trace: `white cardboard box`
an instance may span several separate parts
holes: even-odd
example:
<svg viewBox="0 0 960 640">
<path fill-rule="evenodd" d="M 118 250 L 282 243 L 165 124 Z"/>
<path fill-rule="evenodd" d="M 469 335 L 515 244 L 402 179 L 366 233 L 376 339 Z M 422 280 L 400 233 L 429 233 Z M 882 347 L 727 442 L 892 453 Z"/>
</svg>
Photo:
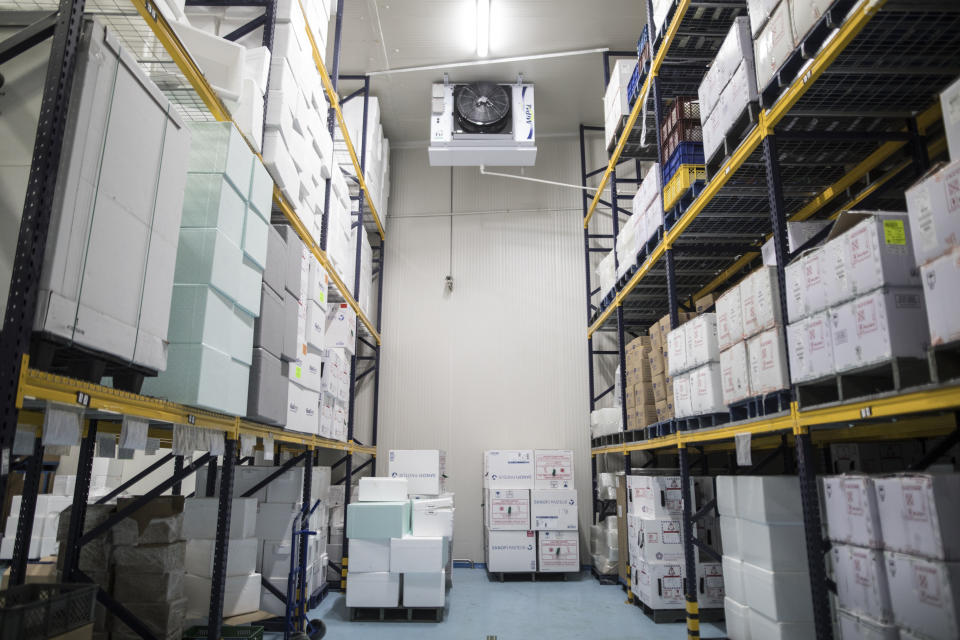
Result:
<svg viewBox="0 0 960 640">
<path fill-rule="evenodd" d="M 259 540 L 255 538 L 229 540 L 226 567 L 226 573 L 228 577 L 249 575 L 257 570 L 257 563 Z M 186 543 L 185 558 L 185 568 L 187 572 L 197 576 L 208 578 L 212 577 L 215 546 L 216 541 L 212 539 L 188 539 Z M 288 565 L 286 574 L 290 574 Z"/>
<path fill-rule="evenodd" d="M 685 373 L 673 375 L 674 409 L 674 414 L 676 418 L 688 417 L 694 415 L 693 404 L 693 398 L 691 386 L 691 374 Z"/>
<path fill-rule="evenodd" d="M 744 562 L 742 566 L 746 596 L 746 600 L 752 609 L 773 620 L 784 622 L 804 622 L 813 620 L 812 598 L 809 580 L 808 571 L 771 571 Z"/>
<path fill-rule="evenodd" d="M 883 541 L 877 503 L 877 497 L 873 478 L 865 475 L 822 476 L 824 510 L 828 538 L 832 541 L 872 548 L 881 548 Z"/>
<path fill-rule="evenodd" d="M 786 300 L 788 322 L 796 323 L 806 316 L 806 297 L 808 292 L 805 287 L 805 275 L 803 265 L 803 257 L 801 256 L 785 266 L 784 273 L 785 285 L 787 293 Z"/>
<path fill-rule="evenodd" d="M 273 541 L 290 539 L 294 521 L 299 513 L 299 503 L 271 503 L 259 502 L 257 506 L 256 529 L 256 538 Z"/>
<path fill-rule="evenodd" d="M 908 640 L 893 623 L 883 623 L 837 607 L 837 624 L 836 628 L 839 640 Z"/>
<path fill-rule="evenodd" d="M 648 476 L 632 475 L 628 477 L 629 501 L 633 512 L 639 514 L 645 518 L 669 519 L 679 517 L 682 512 L 682 485 L 680 476 Z"/>
<path fill-rule="evenodd" d="M 538 541 L 538 572 L 576 572 L 580 571 L 579 556 L 579 535 L 577 531 L 541 531 L 537 533 Z"/>
<path fill-rule="evenodd" d="M 347 599 L 346 603 L 348 607 L 398 607 L 400 600 L 400 581 L 401 577 L 399 573 L 380 572 L 364 573 L 349 571 L 347 575 Z"/>
<path fill-rule="evenodd" d="M 747 351 L 750 369 L 750 392 L 752 396 L 771 393 L 789 387 L 789 377 L 786 347 L 782 332 L 779 326 L 765 331 L 747 340 Z"/>
<path fill-rule="evenodd" d="M 960 82 L 955 81 L 940 93 L 940 101 L 950 158 L 960 159 Z"/>
<path fill-rule="evenodd" d="M 577 493 L 572 489 L 535 489 L 530 492 L 530 520 L 533 524 L 533 529 L 539 531 L 576 531 L 578 526 Z"/>
<path fill-rule="evenodd" d="M 822 247 L 825 259 L 822 265 L 824 282 L 826 286 L 826 302 L 828 307 L 832 307 L 848 300 L 853 297 L 852 288 L 847 272 L 846 246 L 842 236 L 828 240 Z"/>
<path fill-rule="evenodd" d="M 787 326 L 787 345 L 790 362 L 790 374 L 792 382 L 800 382 L 819 378 L 830 375 L 835 371 L 830 316 L 829 312 L 823 311 Z"/>
<path fill-rule="evenodd" d="M 514 489 L 486 489 L 484 498 L 485 514 L 485 526 L 492 530 L 529 530 L 531 526 L 530 490 Z"/>
<path fill-rule="evenodd" d="M 392 478 L 406 478 L 408 482 L 408 494 L 413 495 L 440 495 L 443 491 L 446 474 L 446 453 L 441 450 L 390 450 L 388 456 L 388 475 Z"/>
<path fill-rule="evenodd" d="M 893 613 L 884 564 L 884 554 L 880 550 L 840 544 L 834 544 L 831 549 L 832 568 L 835 582 L 837 586 L 837 602 L 840 607 L 861 614 L 878 621 L 893 621 Z"/>
<path fill-rule="evenodd" d="M 484 452 L 484 487 L 492 489 L 532 489 L 534 485 L 534 455 L 533 450 L 489 450 Z"/>
<path fill-rule="evenodd" d="M 390 571 L 390 561 L 391 539 L 350 539 L 349 572 L 381 572 Z"/>
<path fill-rule="evenodd" d="M 960 289 L 960 248 L 956 248 L 920 267 L 928 323 L 930 331 L 930 345 L 939 345 L 960 339 L 960 298 L 956 294 Z"/>
<path fill-rule="evenodd" d="M 723 400 L 721 369 L 719 363 L 711 362 L 690 372 L 691 402 L 692 411 L 694 415 L 700 415 L 721 412 L 725 412 L 727 408 Z"/>
<path fill-rule="evenodd" d="M 574 473 L 573 450 L 535 450 L 535 468 L 534 489 L 574 489 Z"/>
<path fill-rule="evenodd" d="M 882 362 L 894 357 L 924 358 L 928 336 L 924 303 L 921 288 L 885 288 L 879 289 L 831 309 L 831 337 L 836 371 L 840 372 Z"/>
<path fill-rule="evenodd" d="M 748 363 L 746 342 L 741 341 L 736 343 L 720 354 L 720 366 L 723 404 L 729 405 L 751 396 L 750 385 L 750 376 Z"/>
<path fill-rule="evenodd" d="M 667 335 L 668 374 L 671 376 L 675 376 L 690 369 L 687 357 L 687 342 L 686 331 L 689 323 L 685 323 L 676 328 L 671 330 Z"/>
<path fill-rule="evenodd" d="M 685 324 L 686 329 L 685 333 L 687 342 L 686 349 L 686 362 L 688 367 L 696 367 L 711 362 L 717 362 L 719 358 L 716 313 L 705 313 L 694 318 Z"/>
<path fill-rule="evenodd" d="M 439 572 L 446 566 L 447 546 L 446 539 L 439 537 L 421 537 L 405 536 L 401 538 L 390 538 L 390 571 L 394 573 L 421 572 Z"/>
<path fill-rule="evenodd" d="M 443 607 L 445 603 L 445 592 L 446 574 L 445 569 L 437 572 L 409 572 L 403 574 L 402 603 L 404 607 Z"/>
<path fill-rule="evenodd" d="M 956 508 L 956 498 L 960 493 L 960 474 L 909 474 L 879 477 L 873 479 L 877 497 L 877 506 L 884 547 L 889 550 L 939 559 L 960 560 L 960 537 L 956 533 L 960 528 L 960 512 Z"/>
<path fill-rule="evenodd" d="M 740 284 L 741 292 L 741 303 L 744 337 L 748 338 L 760 332 L 782 323 L 777 271 L 775 267 L 764 266 L 752 273 Z"/>
<path fill-rule="evenodd" d="M 246 576 L 227 577 L 224 586 L 223 613 L 224 617 L 240 615 L 257 611 L 260 603 L 261 581 L 261 575 L 256 572 Z M 209 613 L 211 586 L 211 579 L 185 573 L 183 585 L 183 592 L 187 600 L 187 618 L 206 618 Z"/>
<path fill-rule="evenodd" d="M 773 76 L 793 50 L 795 43 L 791 21 L 789 2 L 772 3 L 768 0 L 766 3 L 772 11 L 763 28 L 758 31 L 755 25 L 761 21 L 752 19 L 755 12 L 751 11 L 751 22 L 755 36 L 754 45 L 758 87 L 765 88 L 770 82 Z"/>
<path fill-rule="evenodd" d="M 205 498 L 195 497 L 184 501 L 182 535 L 183 539 L 212 539 L 216 537 L 218 507 L 219 498 Z M 256 532 L 257 512 L 257 500 L 253 498 L 241 498 L 232 500 L 229 536 L 230 540 L 254 537 Z"/>
<path fill-rule="evenodd" d="M 960 244 L 960 216 L 956 215 L 957 199 L 957 190 L 960 185 L 960 154 L 950 154 L 954 161 L 947 165 L 938 167 L 930 172 L 919 182 L 906 191 L 907 207 L 913 241 L 914 256 L 917 264 L 924 264 Z M 955 117 L 957 108 L 953 106 L 949 115 Z"/>
<path fill-rule="evenodd" d="M 408 498 L 408 480 L 404 478 L 380 477 L 364 477 L 359 480 L 358 500 L 375 502 L 384 501 L 402 501 Z"/>
<path fill-rule="evenodd" d="M 638 518 L 638 542 L 640 558 L 649 562 L 657 562 L 680 563 L 684 562 L 684 556 L 681 523 L 680 519 L 656 519 Z"/>
<path fill-rule="evenodd" d="M 727 348 L 743 339 L 743 330 L 741 300 L 741 287 L 737 285 L 726 292 L 717 299 L 716 304 L 718 348 L 722 350 Z"/>
<path fill-rule="evenodd" d="M 537 556 L 536 531 L 501 531 L 485 530 L 486 546 L 486 560 L 488 572 L 524 572 L 537 571 Z"/>
<path fill-rule="evenodd" d="M 856 216 L 859 221 L 842 234 L 846 245 L 847 271 L 853 295 L 861 295 L 882 286 L 905 286 L 912 287 L 920 285 L 912 247 L 910 227 L 907 216 L 901 213 L 882 212 L 869 214 L 849 212 L 844 214 L 837 224 L 841 224 L 843 218 Z"/>
<path fill-rule="evenodd" d="M 649 562 L 641 560 L 637 573 L 636 588 L 635 593 L 648 606 L 655 609 L 675 609 L 684 607 L 685 598 L 684 591 L 683 566 L 680 562 L 675 564 L 665 563 Z"/>
<path fill-rule="evenodd" d="M 705 122 L 717 103 L 721 93 L 744 58 L 752 61 L 754 53 L 748 18 L 743 16 L 735 19 L 719 49 L 709 69 L 703 78 L 698 91 L 700 106 L 701 121 Z"/>
<path fill-rule="evenodd" d="M 706 608 L 718 608 L 723 607 L 725 594 L 724 579 L 721 563 L 707 562 L 698 562 L 696 566 L 697 580 L 697 597 L 699 606 Z"/>
<path fill-rule="evenodd" d="M 914 632 L 919 636 L 933 638 L 960 638 L 960 625 L 957 620 L 960 607 L 960 562 L 945 562 L 885 551 L 884 556 L 888 584 L 894 617 L 897 624 Z"/>
</svg>

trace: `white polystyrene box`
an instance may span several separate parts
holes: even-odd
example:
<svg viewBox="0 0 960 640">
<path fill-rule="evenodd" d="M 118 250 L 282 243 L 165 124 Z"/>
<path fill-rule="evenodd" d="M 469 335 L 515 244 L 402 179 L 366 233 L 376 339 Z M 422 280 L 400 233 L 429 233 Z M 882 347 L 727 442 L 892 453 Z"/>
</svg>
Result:
<svg viewBox="0 0 960 640">
<path fill-rule="evenodd" d="M 687 345 L 688 343 L 686 335 L 689 322 L 669 331 L 667 338 L 668 375 L 675 376 L 690 369 L 687 357 Z"/>
<path fill-rule="evenodd" d="M 226 577 L 223 594 L 223 613 L 224 617 L 240 615 L 257 611 L 260 603 L 261 581 L 261 575 L 257 573 L 252 573 L 246 576 Z M 187 574 L 184 577 L 183 592 L 187 600 L 187 618 L 205 618 L 209 615 L 210 595 L 212 590 L 211 579 Z"/>
<path fill-rule="evenodd" d="M 291 542 L 289 538 L 285 540 L 273 541 L 265 539 L 262 543 L 261 556 L 258 569 L 263 576 L 269 579 L 278 578 L 285 578 L 290 575 L 291 553 Z M 351 545 L 351 564 L 353 560 L 354 549 Z"/>
<path fill-rule="evenodd" d="M 381 572 L 364 573 L 349 571 L 347 575 L 347 594 L 346 603 L 348 607 L 398 607 L 400 599 L 400 583 L 401 577 L 399 573 Z"/>
<path fill-rule="evenodd" d="M 535 459 L 533 450 L 489 450 L 484 453 L 484 486 L 493 489 L 532 489 L 534 485 Z"/>
<path fill-rule="evenodd" d="M 538 543 L 538 565 L 537 570 L 541 572 L 576 572 L 580 571 L 579 554 L 579 536 L 577 531 L 541 531 L 537 533 Z"/>
<path fill-rule="evenodd" d="M 526 572 L 537 571 L 537 548 L 536 531 L 494 531 L 485 531 L 485 555 L 488 571 L 493 573 L 500 572 Z"/>
<path fill-rule="evenodd" d="M 916 269 L 911 239 L 911 230 L 907 216 L 901 213 L 882 212 L 865 214 L 850 212 L 845 215 L 863 218 L 843 234 L 846 246 L 847 272 L 853 294 L 860 295 L 882 286 L 920 286 L 919 277 Z"/>
<path fill-rule="evenodd" d="M 954 249 L 920 267 L 928 323 L 930 331 L 930 345 L 939 345 L 960 339 L 960 298 L 956 294 L 960 289 L 960 248 Z"/>
<path fill-rule="evenodd" d="M 878 548 L 882 546 L 883 541 L 873 478 L 863 475 L 841 475 L 822 477 L 824 513 L 828 539 L 833 541 L 865 547 Z"/>
<path fill-rule="evenodd" d="M 706 74 L 701 82 L 698 92 L 700 107 L 701 122 L 706 122 L 707 118 L 713 110 L 723 90 L 727 85 L 742 61 L 746 59 L 752 63 L 754 53 L 748 17 L 742 16 L 735 19 Z"/>
<path fill-rule="evenodd" d="M 391 570 L 390 565 L 391 539 L 351 539 L 350 543 L 349 572 L 385 572 Z"/>
<path fill-rule="evenodd" d="M 736 489 L 735 503 L 738 517 L 762 523 L 801 523 L 803 518 L 798 478 L 790 476 L 757 476 L 737 476 L 734 481 Z M 720 490 L 718 481 L 718 495 Z"/>
<path fill-rule="evenodd" d="M 716 362 L 719 358 L 719 354 L 717 330 L 717 318 L 715 313 L 704 313 L 685 323 L 686 331 L 686 362 L 688 367 L 696 367 L 711 362 Z"/>
<path fill-rule="evenodd" d="M 408 495 L 408 482 L 406 478 L 379 477 L 364 477 L 359 480 L 358 500 L 375 502 L 384 501 L 402 501 L 407 499 Z"/>
<path fill-rule="evenodd" d="M 956 496 L 960 495 L 960 474 L 921 474 L 917 473 L 874 478 L 878 512 L 884 548 L 897 552 L 914 554 L 937 559 L 960 560 L 960 536 L 955 534 L 960 528 L 960 512 L 956 508 Z"/>
<path fill-rule="evenodd" d="M 574 475 L 573 450 L 534 450 L 535 466 L 534 489 L 574 489 Z"/>
<path fill-rule="evenodd" d="M 751 608 L 771 619 L 786 622 L 796 622 L 811 621 L 813 617 L 812 599 L 808 571 L 772 571 L 744 562 L 742 566 L 746 598 Z"/>
<path fill-rule="evenodd" d="M 534 530 L 542 531 L 549 530 L 560 531 L 577 530 L 578 526 L 577 492 L 572 489 L 535 489 L 530 492 L 530 521 Z"/>
<path fill-rule="evenodd" d="M 724 605 L 726 636 L 732 640 L 752 640 L 749 628 L 749 618 L 750 610 L 748 605 L 741 604 L 727 595 L 724 599 Z"/>
<path fill-rule="evenodd" d="M 771 393 L 789 387 L 788 365 L 785 341 L 780 327 L 775 327 L 752 337 L 747 342 L 747 351 L 750 369 L 750 381 L 751 395 L 761 395 Z"/>
<path fill-rule="evenodd" d="M 813 620 L 795 621 L 784 621 L 771 619 L 751 607 L 748 613 L 750 639 L 775 640 L 807 640 L 816 636 L 815 626 Z"/>
<path fill-rule="evenodd" d="M 742 317 L 744 337 L 748 338 L 760 332 L 773 327 L 781 323 L 781 309 L 777 271 L 775 267 L 764 266 L 751 274 L 740 284 Z"/>
<path fill-rule="evenodd" d="M 741 556 L 744 562 L 760 568 L 772 571 L 807 571 L 807 560 L 805 549 L 804 529 L 802 523 L 770 524 L 744 519 L 739 520 L 739 530 L 741 549 Z M 789 553 L 782 553 L 787 548 L 794 550 Z"/>
<path fill-rule="evenodd" d="M 830 552 L 833 575 L 837 588 L 837 602 L 840 607 L 862 614 L 879 621 L 892 621 L 893 614 L 885 569 L 883 551 L 842 544 L 833 544 Z"/>
<path fill-rule="evenodd" d="M 223 39 L 191 26 L 184 22 L 175 22 L 172 26 L 180 39 L 187 48 L 209 82 L 223 98 L 236 100 L 240 97 L 246 51 L 242 45 Z"/>
<path fill-rule="evenodd" d="M 218 509 L 218 498 L 194 497 L 184 501 L 182 535 L 184 539 L 216 539 Z M 254 537 L 256 531 L 257 511 L 257 498 L 236 498 L 232 500 L 229 536 L 230 540 Z"/>
<path fill-rule="evenodd" d="M 740 519 L 732 516 L 719 516 L 719 523 L 721 538 L 723 545 L 723 555 L 738 560 L 742 560 L 742 549 Z"/>
<path fill-rule="evenodd" d="M 893 552 L 884 551 L 887 580 L 894 617 L 899 626 L 909 629 L 923 637 L 948 639 L 960 637 L 960 625 L 957 620 L 960 609 L 960 562 L 946 562 Z"/>
<path fill-rule="evenodd" d="M 409 572 L 403 574 L 402 603 L 404 607 L 443 607 L 445 602 L 445 592 L 446 574 L 445 570 L 433 572 Z M 351 565 L 353 560 L 351 556 Z"/>
<path fill-rule="evenodd" d="M 246 538 L 229 540 L 226 567 L 226 573 L 227 577 L 236 576 L 245 576 L 257 570 L 257 547 L 261 544 L 257 538 Z M 216 543 L 215 539 L 190 539 L 186 540 L 185 563 L 185 568 L 188 573 L 202 577 L 210 578 L 213 574 L 213 562 Z"/>
<path fill-rule="evenodd" d="M 299 502 L 303 496 L 303 467 L 296 466 L 291 468 L 270 482 L 267 486 L 266 501 L 273 503 L 292 503 Z"/>
<path fill-rule="evenodd" d="M 950 154 L 955 160 L 948 165 L 939 167 L 929 173 L 920 181 L 906 191 L 907 208 L 909 216 L 914 256 L 917 264 L 922 265 L 939 256 L 960 243 L 960 217 L 956 212 L 956 193 L 960 185 L 960 154 Z M 949 113 L 945 111 L 945 117 L 956 117 L 955 105 Z"/>
<path fill-rule="evenodd" d="M 751 396 L 750 383 L 750 369 L 748 365 L 747 348 L 745 341 L 740 341 L 720 353 L 720 367 L 723 404 L 728 405 L 747 398 Z"/>
<path fill-rule="evenodd" d="M 531 530 L 530 505 L 530 490 L 522 489 L 488 489 L 484 491 L 485 525 L 492 530 Z"/>
<path fill-rule="evenodd" d="M 924 358 L 928 339 L 925 308 L 921 288 L 881 288 L 830 310 L 831 334 L 835 368 L 839 372 L 857 368 L 888 360 L 895 357 Z"/>
<path fill-rule="evenodd" d="M 723 391 L 720 365 L 716 362 L 711 362 L 690 372 L 690 382 L 691 404 L 693 415 L 700 415 L 718 413 L 726 411 L 726 406 L 723 400 Z"/>
<path fill-rule="evenodd" d="M 449 539 L 453 537 L 454 517 L 455 509 L 451 507 L 435 507 L 428 505 L 421 506 L 419 503 L 424 501 L 414 501 L 411 516 L 411 531 L 413 536 L 441 536 Z"/>
<path fill-rule="evenodd" d="M 729 475 L 716 476 L 716 487 L 717 507 L 720 517 L 725 516 L 738 517 L 737 493 L 740 477 Z"/>
<path fill-rule="evenodd" d="M 716 300 L 716 319 L 718 348 L 722 350 L 727 348 L 743 339 L 743 331 L 741 301 L 741 286 L 737 285 L 726 292 Z"/>
<path fill-rule="evenodd" d="M 446 453 L 441 450 L 389 450 L 388 455 L 388 465 L 387 474 L 392 478 L 405 478 L 408 483 L 408 493 L 412 495 L 440 495 L 443 490 L 446 475 Z"/>
</svg>

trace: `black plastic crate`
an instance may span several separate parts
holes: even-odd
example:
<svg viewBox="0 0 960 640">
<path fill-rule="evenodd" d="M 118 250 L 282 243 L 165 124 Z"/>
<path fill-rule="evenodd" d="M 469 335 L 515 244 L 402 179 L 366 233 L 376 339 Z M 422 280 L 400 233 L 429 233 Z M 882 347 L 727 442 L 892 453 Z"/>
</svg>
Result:
<svg viewBox="0 0 960 640">
<path fill-rule="evenodd" d="M 64 634 L 72 630 L 94 622 L 97 586 L 92 584 L 62 584 L 30 583 L 0 591 L 0 637 L 21 640 L 42 640 Z"/>
</svg>

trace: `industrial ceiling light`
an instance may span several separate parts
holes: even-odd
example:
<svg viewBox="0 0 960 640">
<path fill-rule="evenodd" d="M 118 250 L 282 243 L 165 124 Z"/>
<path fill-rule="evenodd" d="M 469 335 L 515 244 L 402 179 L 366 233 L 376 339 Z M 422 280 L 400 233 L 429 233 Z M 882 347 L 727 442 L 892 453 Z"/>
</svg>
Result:
<svg viewBox="0 0 960 640">
<path fill-rule="evenodd" d="M 477 43 L 477 55 L 480 57 L 487 57 L 489 50 L 490 12 L 490 0 L 477 0 L 476 13 L 476 17 L 477 35 L 476 39 Z"/>
</svg>

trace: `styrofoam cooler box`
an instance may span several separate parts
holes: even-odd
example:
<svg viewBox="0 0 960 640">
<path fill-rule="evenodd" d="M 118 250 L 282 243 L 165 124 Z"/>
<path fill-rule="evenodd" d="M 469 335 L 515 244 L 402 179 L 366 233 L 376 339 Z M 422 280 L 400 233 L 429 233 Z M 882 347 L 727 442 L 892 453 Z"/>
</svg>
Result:
<svg viewBox="0 0 960 640">
<path fill-rule="evenodd" d="M 925 264 L 920 267 L 928 323 L 930 331 L 930 345 L 937 345 L 960 340 L 960 302 L 955 294 L 960 288 L 960 248 L 954 248 L 949 252 Z"/>
<path fill-rule="evenodd" d="M 704 313 L 685 323 L 686 347 L 686 362 L 688 367 L 696 367 L 711 362 L 719 361 L 716 313 Z"/>
<path fill-rule="evenodd" d="M 484 533 L 487 568 L 489 572 L 529 572 L 537 570 L 537 543 L 535 531 L 498 531 L 485 529 Z"/>
<path fill-rule="evenodd" d="M 347 575 L 347 596 L 346 603 L 348 607 L 398 607 L 400 600 L 400 581 L 401 577 L 399 573 L 381 572 L 363 573 L 350 571 Z"/>
<path fill-rule="evenodd" d="M 350 543 L 350 559 L 349 570 L 359 572 L 381 572 L 390 571 L 390 561 L 391 539 L 352 539 Z"/>
<path fill-rule="evenodd" d="M 525 489 L 486 489 L 484 502 L 486 516 L 484 525 L 493 530 L 531 530 L 531 522 L 530 491 Z"/>
<path fill-rule="evenodd" d="M 223 613 L 224 617 L 235 616 L 250 613 L 257 610 L 260 603 L 261 581 L 261 575 L 256 572 L 246 576 L 226 577 L 223 594 Z M 210 595 L 212 590 L 211 579 L 187 574 L 184 577 L 184 595 L 187 599 L 187 618 L 205 618 L 209 615 Z"/>
<path fill-rule="evenodd" d="M 441 571 L 446 565 L 448 545 L 445 538 L 439 537 L 417 537 L 406 535 L 399 538 L 395 537 L 390 539 L 390 571 L 395 573 L 418 572 L 430 572 Z"/>
<path fill-rule="evenodd" d="M 409 534 L 411 506 L 409 501 L 402 502 L 351 502 L 347 507 L 346 536 L 351 539 L 359 538 L 370 539 L 399 538 Z"/>
<path fill-rule="evenodd" d="M 723 403 L 727 406 L 751 396 L 750 381 L 750 372 L 747 355 L 747 344 L 741 340 L 720 353 L 720 367 Z"/>
<path fill-rule="evenodd" d="M 840 544 L 834 544 L 830 550 L 834 580 L 837 586 L 837 601 L 839 606 L 866 616 L 875 620 L 892 621 L 893 615 L 884 564 L 883 552 L 879 550 Z"/>
<path fill-rule="evenodd" d="M 740 529 L 740 519 L 732 516 L 721 516 L 718 518 L 723 548 L 723 555 L 738 559 L 742 559 L 742 551 L 743 547 Z"/>
<path fill-rule="evenodd" d="M 654 609 L 681 609 L 685 607 L 683 565 L 679 563 L 673 564 L 668 563 L 650 562 L 641 559 L 639 567 L 637 589 L 636 593 L 645 604 Z"/>
<path fill-rule="evenodd" d="M 743 571 L 743 564 L 742 560 L 724 554 L 722 557 L 722 569 L 724 578 L 725 590 L 725 594 L 739 602 L 746 602 L 747 600 Z"/>
<path fill-rule="evenodd" d="M 579 556 L 579 534 L 575 531 L 541 531 L 537 533 L 538 543 L 538 572 L 576 572 L 580 571 Z"/>
<path fill-rule="evenodd" d="M 184 501 L 183 514 L 182 537 L 187 540 L 194 539 L 211 539 L 216 537 L 219 498 L 194 497 Z M 257 498 L 236 498 L 232 500 L 229 537 L 232 540 L 254 537 L 256 531 L 257 513 Z"/>
<path fill-rule="evenodd" d="M 773 640 L 806 640 L 815 637 L 815 628 L 812 620 L 798 621 L 783 621 L 772 619 L 764 615 L 751 606 L 749 613 L 750 637 L 754 639 Z"/>
<path fill-rule="evenodd" d="M 876 493 L 873 478 L 863 475 L 843 475 L 841 476 L 826 476 L 821 479 L 823 489 L 822 493 L 825 509 L 825 518 L 828 538 L 833 541 L 873 548 L 880 548 L 883 544 L 883 537 L 879 518 Z"/>
<path fill-rule="evenodd" d="M 226 567 L 226 573 L 227 577 L 236 576 L 247 576 L 257 570 L 257 548 L 260 542 L 257 538 L 246 538 L 229 540 Z M 185 566 L 187 572 L 194 575 L 208 578 L 212 577 L 215 547 L 216 543 L 215 539 L 186 539 Z M 207 535 L 215 536 L 215 530 Z"/>
<path fill-rule="evenodd" d="M 535 450 L 534 454 L 535 460 L 535 466 L 534 489 L 574 489 L 574 473 L 573 450 Z"/>
<path fill-rule="evenodd" d="M 909 555 L 884 551 L 887 579 L 894 618 L 898 625 L 925 637 L 936 638 L 960 638 L 960 624 L 957 619 L 960 608 L 960 562 L 947 562 L 926 559 Z"/>
<path fill-rule="evenodd" d="M 721 517 L 725 516 L 738 517 L 737 492 L 739 477 L 730 475 L 722 475 L 715 477 L 717 505 L 718 512 Z"/>
<path fill-rule="evenodd" d="M 720 365 L 716 362 L 712 362 L 690 371 L 691 405 L 693 415 L 711 414 L 726 411 L 726 406 L 723 400 L 723 391 Z"/>
<path fill-rule="evenodd" d="M 909 215 L 913 249 L 916 263 L 922 265 L 943 254 L 960 243 L 960 222 L 955 212 L 956 200 L 956 190 L 960 184 L 960 160 L 956 160 L 945 166 L 939 166 L 927 173 L 924 178 L 906 191 L 907 209 Z M 952 107 L 945 115 L 955 119 L 956 108 Z M 956 132 L 955 124 L 952 128 L 948 126 L 948 140 L 950 131 Z M 960 154 L 951 153 L 952 159 Z"/>
<path fill-rule="evenodd" d="M 446 453 L 441 450 L 390 450 L 388 454 L 388 466 L 387 473 L 392 478 L 406 478 L 408 483 L 408 492 L 412 495 L 440 495 L 443 490 L 446 474 Z"/>
<path fill-rule="evenodd" d="M 281 362 L 278 357 L 264 349 L 253 348 L 253 361 L 250 368 L 248 398 L 246 415 L 251 418 L 274 425 L 283 425 L 286 413 L 288 382 L 281 374 Z"/>
<path fill-rule="evenodd" d="M 483 486 L 492 489 L 532 489 L 534 485 L 535 461 L 533 450 L 489 450 L 484 452 L 484 481 Z"/>
<path fill-rule="evenodd" d="M 886 361 L 894 357 L 924 358 L 928 334 L 926 327 L 926 314 L 921 288 L 881 288 L 830 310 L 831 336 L 836 370 L 840 372 Z"/>
<path fill-rule="evenodd" d="M 534 530 L 543 531 L 549 530 L 560 531 L 576 531 L 578 527 L 577 492 L 572 489 L 535 489 L 530 492 L 530 521 Z"/>
<path fill-rule="evenodd" d="M 752 609 L 771 619 L 784 622 L 799 622 L 813 620 L 812 599 L 808 571 L 772 571 L 744 562 L 742 565 L 746 599 Z"/>
<path fill-rule="evenodd" d="M 262 587 L 260 594 L 260 603 L 259 610 L 278 616 L 286 616 L 286 604 L 275 597 L 266 587 Z M 282 594 L 286 594 L 287 590 L 289 574 L 289 566 L 288 569 L 288 574 L 283 576 L 271 577 L 263 577 Z"/>
<path fill-rule="evenodd" d="M 760 523 L 745 519 L 740 519 L 739 526 L 741 548 L 740 551 L 743 561 L 764 569 L 776 571 L 807 571 L 804 528 L 801 523 L 775 524 Z M 796 550 L 788 554 L 781 553 L 786 547 Z"/>
<path fill-rule="evenodd" d="M 788 365 L 785 341 L 780 327 L 774 327 L 750 338 L 747 342 L 747 350 L 750 367 L 750 389 L 751 395 L 759 395 L 771 393 L 789 387 Z"/>
<path fill-rule="evenodd" d="M 408 482 L 406 478 L 371 477 L 362 477 L 359 482 L 358 500 L 362 502 L 397 501 L 407 500 L 408 495 Z"/>
<path fill-rule="evenodd" d="M 960 513 L 955 507 L 956 496 L 960 494 L 960 474 L 908 474 L 873 478 L 884 549 L 939 559 L 960 560 L 960 538 L 955 533 L 960 527 Z"/>
<path fill-rule="evenodd" d="M 743 339 L 743 330 L 741 300 L 741 287 L 737 284 L 718 298 L 716 302 L 717 330 L 718 348 L 724 350 Z"/>
<path fill-rule="evenodd" d="M 728 596 L 724 597 L 724 603 L 726 634 L 730 640 L 751 640 L 749 622 L 749 606 L 740 603 Z"/>
<path fill-rule="evenodd" d="M 261 558 L 259 572 L 268 579 L 277 578 L 286 579 L 290 574 L 291 550 L 291 540 L 289 536 L 286 540 L 265 540 L 261 542 Z M 353 549 L 351 545 L 351 565 L 353 560 Z"/>
<path fill-rule="evenodd" d="M 684 556 L 681 523 L 680 519 L 650 519 L 638 517 L 637 522 L 639 529 L 637 534 L 638 550 L 641 559 L 651 562 L 683 562 Z"/>
<path fill-rule="evenodd" d="M 836 631 L 839 640 L 899 640 L 903 637 L 896 625 L 891 622 L 880 622 L 847 610 L 838 606 Z"/>
<path fill-rule="evenodd" d="M 798 478 L 791 476 L 735 476 L 734 480 L 736 495 L 737 514 L 742 518 L 762 523 L 803 523 L 803 517 Z M 718 477 L 718 501 L 723 492 Z"/>
<path fill-rule="evenodd" d="M 741 290 L 741 307 L 744 337 L 748 338 L 767 329 L 772 328 L 782 323 L 777 271 L 775 267 L 764 266 L 752 273 L 739 285 Z"/>
<path fill-rule="evenodd" d="M 724 606 L 725 593 L 723 572 L 721 563 L 707 562 L 698 562 L 696 566 L 697 580 L 697 595 L 698 603 L 701 608 L 720 608 Z"/>
<path fill-rule="evenodd" d="M 443 507 L 439 508 L 420 504 L 425 501 L 415 501 L 412 508 L 411 521 L 411 530 L 413 536 L 442 536 L 451 539 L 453 535 L 454 515 L 456 509 Z"/>
<path fill-rule="evenodd" d="M 267 502 L 285 503 L 292 503 L 299 502 L 303 496 L 302 492 L 303 486 L 303 467 L 295 465 L 269 483 L 266 488 L 266 498 Z"/>
<path fill-rule="evenodd" d="M 406 572 L 403 576 L 402 603 L 404 607 L 443 607 L 445 603 L 445 592 L 446 572 L 442 570 L 434 572 Z"/>
<path fill-rule="evenodd" d="M 667 335 L 667 339 L 668 375 L 674 376 L 690 369 L 691 367 L 688 362 L 687 351 L 688 342 L 686 332 L 689 323 L 685 323 L 676 328 L 671 330 Z"/>
<path fill-rule="evenodd" d="M 911 238 L 911 232 L 907 216 L 901 213 L 882 212 L 878 213 L 865 213 L 850 212 L 843 214 L 859 221 L 842 234 L 846 245 L 847 271 L 853 294 L 860 295 L 882 286 L 920 286 L 920 281 L 916 270 Z"/>
</svg>

